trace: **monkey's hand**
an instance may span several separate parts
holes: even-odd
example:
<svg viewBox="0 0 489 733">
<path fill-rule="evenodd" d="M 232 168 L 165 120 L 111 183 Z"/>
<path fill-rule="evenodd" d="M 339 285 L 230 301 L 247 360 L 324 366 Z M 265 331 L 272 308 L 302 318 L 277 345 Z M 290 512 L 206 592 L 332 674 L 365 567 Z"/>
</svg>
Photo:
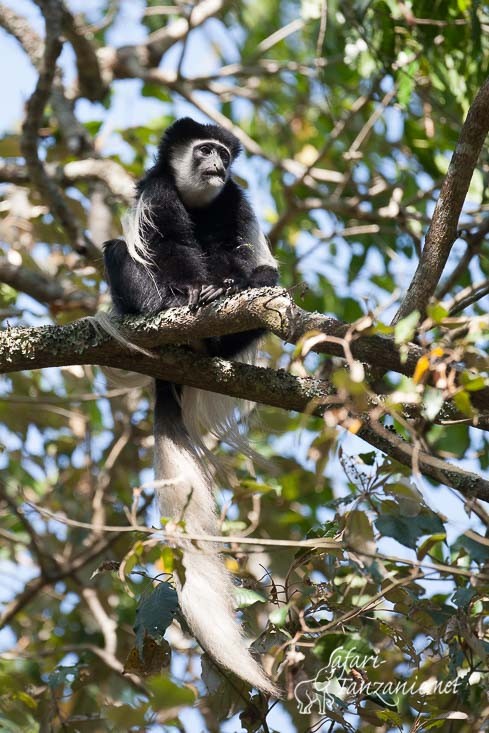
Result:
<svg viewBox="0 0 489 733">
<path fill-rule="evenodd" d="M 198 288 L 191 288 L 189 291 L 189 308 L 194 311 L 213 302 L 222 296 L 235 294 L 245 288 L 245 285 L 240 283 L 236 280 L 231 278 L 224 279 L 221 286 L 211 285 L 205 285 Z"/>
</svg>

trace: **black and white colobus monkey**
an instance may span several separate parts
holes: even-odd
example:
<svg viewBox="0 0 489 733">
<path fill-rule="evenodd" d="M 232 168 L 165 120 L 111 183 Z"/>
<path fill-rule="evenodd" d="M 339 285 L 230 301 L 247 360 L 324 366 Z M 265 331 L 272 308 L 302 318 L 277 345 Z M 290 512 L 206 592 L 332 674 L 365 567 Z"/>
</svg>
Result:
<svg viewBox="0 0 489 733">
<path fill-rule="evenodd" d="M 231 166 L 241 150 L 238 138 L 220 126 L 201 124 L 184 117 L 171 125 L 162 137 L 155 164 L 138 183 L 135 207 L 125 221 L 125 239 L 106 242 L 104 249 L 105 265 L 114 305 L 118 314 L 152 314 L 171 307 L 188 305 L 193 309 L 206 305 L 222 295 L 253 287 L 276 285 L 278 278 L 276 264 L 244 192 L 230 177 Z M 210 476 L 202 459 L 201 428 L 209 430 L 239 444 L 239 437 L 232 423 L 233 401 L 200 390 L 156 380 L 155 427 L 155 470 L 157 491 L 162 515 L 177 520 L 184 518 L 188 533 L 217 535 L 219 531 Z M 249 652 L 234 615 L 232 582 L 211 542 L 199 550 L 190 544 L 184 549 L 185 581 L 182 588 L 175 578 L 182 612 L 190 628 L 206 651 L 220 664 L 261 690 L 274 694 L 276 689 Z M 250 351 L 260 337 L 259 331 L 206 339 L 208 354 L 250 361 Z"/>
</svg>

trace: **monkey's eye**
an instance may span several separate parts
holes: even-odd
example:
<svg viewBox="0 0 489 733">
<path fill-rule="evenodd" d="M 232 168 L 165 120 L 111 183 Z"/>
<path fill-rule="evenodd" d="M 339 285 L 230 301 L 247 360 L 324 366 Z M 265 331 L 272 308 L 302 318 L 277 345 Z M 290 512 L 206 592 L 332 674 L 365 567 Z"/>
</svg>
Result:
<svg viewBox="0 0 489 733">
<path fill-rule="evenodd" d="M 228 166 L 230 161 L 230 157 L 228 153 L 225 151 L 220 151 L 220 155 L 221 159 L 225 165 L 226 166 Z"/>
<path fill-rule="evenodd" d="M 208 145 L 204 145 L 200 147 L 200 152 L 204 155 L 206 156 L 211 154 L 212 150 L 212 148 Z"/>
</svg>

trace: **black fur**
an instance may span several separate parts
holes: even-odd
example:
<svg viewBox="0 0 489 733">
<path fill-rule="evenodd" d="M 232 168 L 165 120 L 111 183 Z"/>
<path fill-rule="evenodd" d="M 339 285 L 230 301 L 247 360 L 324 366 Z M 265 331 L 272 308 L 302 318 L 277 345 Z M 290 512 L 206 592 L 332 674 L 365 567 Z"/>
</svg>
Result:
<svg viewBox="0 0 489 733">
<path fill-rule="evenodd" d="M 223 189 L 209 205 L 201 208 L 187 209 L 179 196 L 169 161 L 174 146 L 198 139 L 215 139 L 225 144 L 235 158 L 241 147 L 234 135 L 216 125 L 202 125 L 187 117 L 173 124 L 163 135 L 156 163 L 139 182 L 136 192 L 151 206 L 151 218 L 155 226 L 143 234 L 149 245 L 149 253 L 153 264 L 148 268 L 131 258 L 123 240 L 112 240 L 104 244 L 105 265 L 115 308 L 119 314 L 152 314 L 171 307 L 189 304 L 196 290 L 212 285 L 215 291 L 235 292 L 241 289 L 277 284 L 277 271 L 271 266 L 254 266 L 250 235 L 254 228 L 255 217 L 243 191 L 234 181 L 228 180 Z M 215 355 L 232 356 L 247 346 L 260 335 L 257 331 L 209 340 L 209 352 Z"/>
</svg>

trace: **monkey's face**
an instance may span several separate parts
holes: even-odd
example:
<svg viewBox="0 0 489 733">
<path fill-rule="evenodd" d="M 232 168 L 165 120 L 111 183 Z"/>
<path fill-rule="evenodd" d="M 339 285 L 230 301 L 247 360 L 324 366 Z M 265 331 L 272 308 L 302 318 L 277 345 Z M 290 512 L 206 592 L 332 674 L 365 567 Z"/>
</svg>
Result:
<svg viewBox="0 0 489 733">
<path fill-rule="evenodd" d="M 231 156 L 229 151 L 222 143 L 212 140 L 205 140 L 196 142 L 176 150 L 171 161 L 179 194 L 186 205 L 190 207 L 200 207 L 208 205 L 221 192 L 229 177 L 231 162 Z"/>
<path fill-rule="evenodd" d="M 218 142 L 210 141 L 205 141 L 194 145 L 192 153 L 192 165 L 193 171 L 196 181 L 200 181 L 203 191 L 207 188 L 221 190 L 227 180 L 230 163 L 230 154 L 226 147 Z"/>
</svg>

